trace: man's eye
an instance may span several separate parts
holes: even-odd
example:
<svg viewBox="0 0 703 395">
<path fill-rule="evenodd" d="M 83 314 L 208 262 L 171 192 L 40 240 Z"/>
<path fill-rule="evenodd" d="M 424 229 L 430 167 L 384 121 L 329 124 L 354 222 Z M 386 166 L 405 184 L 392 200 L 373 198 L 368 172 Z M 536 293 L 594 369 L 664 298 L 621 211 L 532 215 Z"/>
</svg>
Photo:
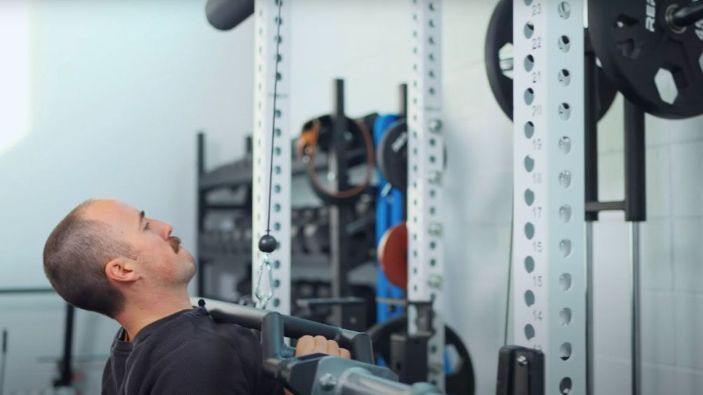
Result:
<svg viewBox="0 0 703 395">
<path fill-rule="evenodd" d="M 150 223 L 148 222 L 147 221 L 144 227 L 144 229 L 145 231 L 150 229 Z"/>
</svg>

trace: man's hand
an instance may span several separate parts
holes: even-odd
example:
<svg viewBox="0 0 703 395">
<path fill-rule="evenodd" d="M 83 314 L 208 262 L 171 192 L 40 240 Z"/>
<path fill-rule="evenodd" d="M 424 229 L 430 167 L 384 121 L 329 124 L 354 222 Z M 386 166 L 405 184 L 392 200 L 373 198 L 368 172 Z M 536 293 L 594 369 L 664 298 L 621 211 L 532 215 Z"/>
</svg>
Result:
<svg viewBox="0 0 703 395">
<path fill-rule="evenodd" d="M 311 337 L 309 334 L 298 339 L 298 341 L 296 345 L 295 356 L 302 356 L 317 353 L 321 353 L 344 358 L 349 359 L 351 358 L 350 352 L 347 349 L 339 347 L 338 343 L 332 340 L 328 340 L 322 336 Z M 288 389 L 284 389 L 286 395 L 294 395 Z"/>
<path fill-rule="evenodd" d="M 295 356 L 301 356 L 316 353 L 322 353 L 343 358 L 350 359 L 350 352 L 346 349 L 340 348 L 337 342 L 332 340 L 328 340 L 322 336 L 316 336 L 314 337 L 307 335 L 298 339 L 296 347 Z"/>
</svg>

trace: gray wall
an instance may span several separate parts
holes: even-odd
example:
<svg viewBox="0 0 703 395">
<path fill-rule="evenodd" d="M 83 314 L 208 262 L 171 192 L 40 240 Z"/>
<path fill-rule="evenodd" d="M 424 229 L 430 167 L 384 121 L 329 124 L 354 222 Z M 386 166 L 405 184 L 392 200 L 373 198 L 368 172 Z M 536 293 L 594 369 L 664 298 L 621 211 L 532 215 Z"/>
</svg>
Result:
<svg viewBox="0 0 703 395">
<path fill-rule="evenodd" d="M 22 139 L 0 155 L 0 271 L 0 286 L 46 285 L 40 266 L 41 245 L 53 225 L 70 207 L 88 196 L 117 196 L 172 222 L 189 248 L 194 243 L 194 130 L 204 127 L 209 133 L 211 166 L 241 155 L 241 137 L 251 128 L 253 26 L 250 20 L 233 32 L 215 33 L 203 20 L 203 2 L 74 2 L 37 1 L 28 6 L 31 69 L 29 74 L 30 126 Z M 445 189 L 447 286 L 447 319 L 463 337 L 473 357 L 479 394 L 493 393 L 498 349 L 502 345 L 511 211 L 512 155 L 512 126 L 493 101 L 483 67 L 483 41 L 493 2 L 446 1 L 444 7 L 444 98 L 448 164 Z M 703 191 L 696 174 L 703 166 L 703 119 L 669 121 L 647 118 L 648 221 L 643 227 L 645 394 L 696 394 L 703 385 L 703 345 L 698 335 L 703 331 L 701 274 L 703 215 Z M 346 78 L 348 113 L 358 116 L 369 111 L 391 112 L 397 110 L 396 88 L 410 70 L 410 35 L 406 1 L 341 1 L 307 0 L 294 3 L 292 14 L 292 125 L 331 110 L 331 78 Z M 621 215 L 611 213 L 595 226 L 597 394 L 629 392 L 629 269 L 627 265 L 628 234 Z M 0 326 L 12 330 L 7 389 L 47 388 L 54 368 L 37 358 L 58 355 L 62 306 L 56 298 L 1 297 Z M 622 198 L 622 104 L 619 99 L 601 124 L 601 199 Z M 114 324 L 93 314 L 80 313 L 77 352 L 90 360 L 79 366 L 86 374 L 86 393 L 93 393 Z"/>
</svg>

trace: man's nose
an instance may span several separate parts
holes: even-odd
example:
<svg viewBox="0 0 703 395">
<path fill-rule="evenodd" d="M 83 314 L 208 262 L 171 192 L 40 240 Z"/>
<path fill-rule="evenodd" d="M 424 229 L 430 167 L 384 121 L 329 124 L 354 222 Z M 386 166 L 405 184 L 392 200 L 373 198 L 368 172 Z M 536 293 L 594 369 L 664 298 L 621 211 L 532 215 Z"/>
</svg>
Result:
<svg viewBox="0 0 703 395">
<path fill-rule="evenodd" d="M 171 236 L 173 228 L 170 224 L 164 224 L 166 225 L 165 228 L 166 228 L 165 239 L 167 239 Z"/>
<path fill-rule="evenodd" d="M 160 222 L 160 235 L 165 241 L 169 238 L 172 233 L 173 227 L 169 224 L 164 222 Z"/>
</svg>

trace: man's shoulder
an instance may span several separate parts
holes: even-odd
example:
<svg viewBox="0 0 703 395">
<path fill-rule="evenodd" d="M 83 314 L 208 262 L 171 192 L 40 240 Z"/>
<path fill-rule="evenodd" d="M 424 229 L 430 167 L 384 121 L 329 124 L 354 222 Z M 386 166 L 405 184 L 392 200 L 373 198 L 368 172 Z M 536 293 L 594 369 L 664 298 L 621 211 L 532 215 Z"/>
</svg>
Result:
<svg viewBox="0 0 703 395">
<path fill-rule="evenodd" d="M 149 338 L 152 348 L 162 350 L 168 354 L 174 353 L 178 354 L 185 353 L 189 354 L 205 352 L 210 353 L 234 353 L 238 354 L 255 352 L 254 348 L 259 348 L 258 340 L 254 334 L 249 330 L 240 326 L 229 323 L 220 323 L 213 321 L 209 315 L 201 311 L 194 314 L 185 316 L 181 319 L 172 322 L 155 333 Z"/>
</svg>

